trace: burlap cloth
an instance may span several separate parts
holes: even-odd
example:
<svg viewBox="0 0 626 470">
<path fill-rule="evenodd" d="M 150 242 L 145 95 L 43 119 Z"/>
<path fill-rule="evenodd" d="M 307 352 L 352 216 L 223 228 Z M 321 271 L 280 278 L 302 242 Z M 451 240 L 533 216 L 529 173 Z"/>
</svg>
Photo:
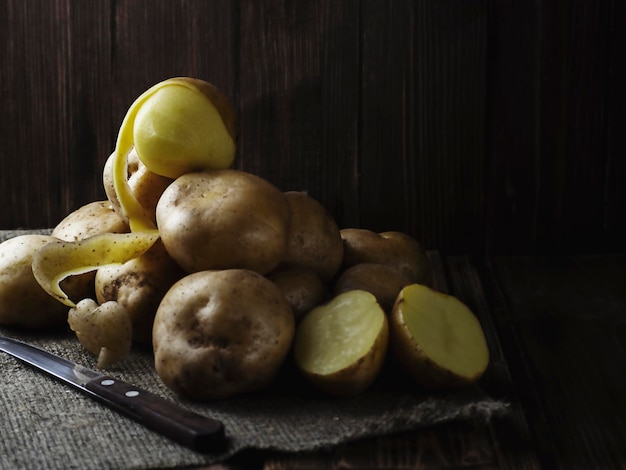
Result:
<svg viewBox="0 0 626 470">
<path fill-rule="evenodd" d="M 454 420 L 471 419 L 487 420 L 508 412 L 508 403 L 490 397 L 478 387 L 451 393 L 429 393 L 412 388 L 399 374 L 384 373 L 370 390 L 353 398 L 332 398 L 321 396 L 307 387 L 288 365 L 269 389 L 248 396 L 206 404 L 188 402 L 174 395 L 161 383 L 154 371 L 150 350 L 134 349 L 129 358 L 108 372 L 138 386 L 171 399 L 194 411 L 215 417 L 223 422 L 229 442 L 228 448 L 218 454 L 206 455 L 189 450 L 108 409 L 72 388 L 20 362 L 6 354 L 0 352 L 0 469 L 134 469 L 186 467 L 219 462 L 244 449 L 268 449 L 294 452 L 318 449 L 361 438 L 405 431 Z M 38 334 L 0 327 L 0 334 L 24 340 L 86 366 L 95 368 L 95 359 L 86 352 L 69 331 Z M 33 231 L 0 231 L 0 242 L 12 236 Z"/>
</svg>

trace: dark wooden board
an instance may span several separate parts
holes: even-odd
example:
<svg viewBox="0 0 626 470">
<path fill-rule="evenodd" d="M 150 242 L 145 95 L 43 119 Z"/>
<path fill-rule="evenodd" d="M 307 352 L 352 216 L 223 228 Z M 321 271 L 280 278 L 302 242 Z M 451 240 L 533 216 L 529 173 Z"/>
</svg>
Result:
<svg viewBox="0 0 626 470">
<path fill-rule="evenodd" d="M 494 279 L 498 279 L 502 304 L 494 310 L 500 340 L 506 354 L 515 386 L 527 416 L 537 451 L 545 468 L 624 468 L 626 464 L 626 284 L 626 256 L 607 256 L 547 257 L 499 257 L 493 263 Z"/>
<path fill-rule="evenodd" d="M 430 248 L 453 254 L 588 253 L 621 251 L 626 231 L 620 222 L 625 209 L 624 104 L 626 7 L 617 0 L 599 2 L 486 0 L 348 0 L 343 2 L 279 0 L 96 0 L 88 2 L 61 0 L 0 0 L 0 141 L 0 202 L 0 229 L 52 227 L 71 210 L 104 196 L 100 175 L 126 111 L 139 94 L 158 81 L 177 75 L 192 75 L 215 83 L 233 102 L 239 116 L 240 139 L 237 167 L 262 175 L 284 189 L 307 190 L 335 215 L 340 225 L 409 232 Z"/>
<path fill-rule="evenodd" d="M 108 2 L 73 2 L 69 0 L 44 1 L 0 1 L 0 45 L 2 86 L 0 90 L 0 139 L 2 146 L 0 153 L 0 193 L 2 204 L 0 228 L 43 228 L 55 223 L 70 210 L 83 202 L 103 198 L 104 192 L 101 188 L 101 168 L 111 144 L 111 112 L 109 95 L 113 88 L 111 80 L 111 10 Z"/>
<path fill-rule="evenodd" d="M 491 173 L 487 179 L 489 248 L 495 254 L 559 253 L 600 253 L 623 252 L 624 227 L 618 227 L 618 215 L 626 210 L 626 198 L 620 181 L 624 181 L 624 116 L 615 106 L 623 100 L 624 59 L 620 52 L 626 44 L 624 29 L 626 18 L 623 2 L 611 0 L 602 2 L 574 2 L 557 0 L 532 2 L 492 1 L 490 5 L 488 141 Z"/>
</svg>

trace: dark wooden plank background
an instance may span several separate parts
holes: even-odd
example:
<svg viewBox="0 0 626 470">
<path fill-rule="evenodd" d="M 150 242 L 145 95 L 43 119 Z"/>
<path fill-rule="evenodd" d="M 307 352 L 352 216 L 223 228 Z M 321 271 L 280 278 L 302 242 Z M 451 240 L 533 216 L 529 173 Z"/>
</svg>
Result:
<svg viewBox="0 0 626 470">
<path fill-rule="evenodd" d="M 306 189 L 333 212 L 341 225 L 410 232 L 429 248 L 448 253 L 623 253 L 626 162 L 625 130 L 626 6 L 622 1 L 546 0 L 317 0 L 0 0 L 0 229 L 49 227 L 80 205 L 105 196 L 100 183 L 102 165 L 113 148 L 118 127 L 132 101 L 150 85 L 172 76 L 189 75 L 213 82 L 231 98 L 240 116 L 238 167 L 264 176 L 285 190 Z"/>
</svg>

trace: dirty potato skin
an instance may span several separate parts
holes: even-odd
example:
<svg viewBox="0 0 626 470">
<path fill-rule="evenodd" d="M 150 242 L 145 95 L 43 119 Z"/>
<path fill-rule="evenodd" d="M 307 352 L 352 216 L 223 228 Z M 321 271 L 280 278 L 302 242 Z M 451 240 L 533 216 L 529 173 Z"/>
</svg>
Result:
<svg viewBox="0 0 626 470">
<path fill-rule="evenodd" d="M 148 217 L 152 222 L 156 222 L 156 206 L 162 193 L 173 180 L 163 176 L 158 175 L 148 170 L 144 164 L 140 161 L 134 149 L 128 154 L 128 183 L 132 191 Z M 103 172 L 103 183 L 106 195 L 111 204 L 112 208 L 124 222 L 128 224 L 128 218 L 123 212 L 114 187 L 112 168 L 113 160 L 113 154 L 106 161 Z"/>
<path fill-rule="evenodd" d="M 252 270 L 264 275 L 274 269 L 282 259 L 285 251 L 289 216 L 288 204 L 282 192 L 268 181 L 247 172 L 231 169 L 188 173 L 176 179 L 164 192 L 157 205 L 156 216 L 160 234 L 166 249 L 182 268 L 191 273 L 205 270 L 238 268 Z"/>
<path fill-rule="evenodd" d="M 286 251 L 283 260 L 284 264 L 307 267 L 315 271 L 323 282 L 329 282 L 335 275 L 341 266 L 343 254 L 343 243 L 339 229 L 334 218 L 321 203 L 304 192 L 290 191 L 284 193 L 290 208 L 290 219 Z"/>
<path fill-rule="evenodd" d="M 314 308 L 326 301 L 329 297 L 329 293 L 327 288 L 322 282 L 319 277 L 313 270 L 303 267 L 294 266 L 278 270 L 267 275 L 268 279 L 275 283 L 283 293 L 291 308 L 297 323 L 303 316 Z"/>
<path fill-rule="evenodd" d="M 239 269 L 207 271 L 190 274 L 176 283 L 164 297 L 156 313 L 153 331 L 153 345 L 156 371 L 165 385 L 180 395 L 199 401 L 217 400 L 251 392 L 267 386 L 277 374 L 290 349 L 295 329 L 294 319 L 289 306 L 279 289 L 269 280 L 255 272 Z"/>
<path fill-rule="evenodd" d="M 96 235 L 104 233 L 125 233 L 129 231 L 129 227 L 115 211 L 109 201 L 95 201 L 82 206 L 69 214 L 55 226 L 50 236 L 63 240 L 72 242 L 80 240 Z"/>
<path fill-rule="evenodd" d="M 395 231 L 389 231 L 377 233 L 368 229 L 352 228 L 345 228 L 341 230 L 344 248 L 342 268 L 344 270 L 357 264 L 366 263 L 377 263 L 392 266 L 399 270 L 413 283 L 418 283 L 426 285 L 430 285 L 432 281 L 432 268 L 426 252 L 417 240 L 406 233 Z"/>
<path fill-rule="evenodd" d="M 373 294 L 385 312 L 389 314 L 392 310 L 398 295 L 404 286 L 411 284 L 411 280 L 407 277 L 399 270 L 391 266 L 375 263 L 362 263 L 353 266 L 345 270 L 337 280 L 334 285 L 334 294 L 337 295 L 350 290 L 364 290 Z"/>
<path fill-rule="evenodd" d="M 115 301 L 125 307 L 132 322 L 132 338 L 135 343 L 151 346 L 153 321 L 159 304 L 164 295 L 173 284 L 186 274 L 171 258 L 159 239 L 149 250 L 142 255 L 121 265 L 106 266 L 98 269 L 95 278 L 95 291 L 97 300 L 101 304 L 108 301 Z"/>
</svg>

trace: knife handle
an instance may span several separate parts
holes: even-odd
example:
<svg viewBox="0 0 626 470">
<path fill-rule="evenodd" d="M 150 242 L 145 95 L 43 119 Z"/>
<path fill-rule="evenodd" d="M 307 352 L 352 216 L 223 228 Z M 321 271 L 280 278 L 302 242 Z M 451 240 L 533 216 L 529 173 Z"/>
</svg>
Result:
<svg viewBox="0 0 626 470">
<path fill-rule="evenodd" d="M 84 387 L 109 406 L 151 429 L 185 446 L 200 452 L 216 451 L 222 449 L 226 443 L 223 424 L 219 421 L 196 413 L 181 407 L 173 402 L 141 389 L 111 376 L 102 376 L 86 383 Z"/>
</svg>

